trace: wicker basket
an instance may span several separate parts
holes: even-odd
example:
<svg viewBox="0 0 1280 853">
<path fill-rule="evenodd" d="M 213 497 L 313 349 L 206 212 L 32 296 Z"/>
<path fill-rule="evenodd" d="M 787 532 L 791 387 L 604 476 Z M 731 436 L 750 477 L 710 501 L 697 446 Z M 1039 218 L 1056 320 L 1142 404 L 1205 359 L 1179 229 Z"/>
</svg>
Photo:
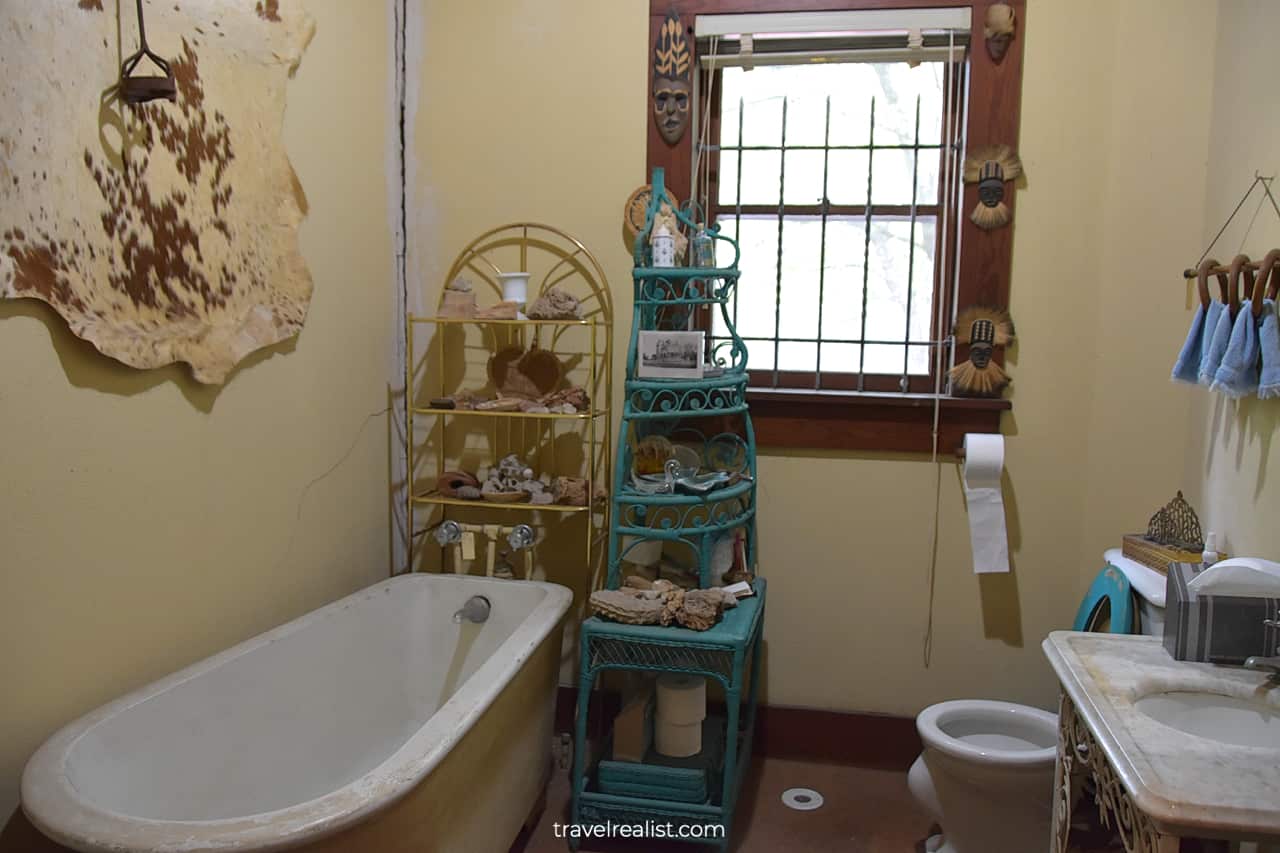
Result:
<svg viewBox="0 0 1280 853">
<path fill-rule="evenodd" d="M 1151 568 L 1162 574 L 1166 574 L 1169 562 L 1182 562 L 1199 563 L 1202 559 L 1202 552 L 1185 550 L 1160 544 L 1149 540 L 1142 534 L 1123 535 L 1122 552 L 1124 556 Z"/>
</svg>

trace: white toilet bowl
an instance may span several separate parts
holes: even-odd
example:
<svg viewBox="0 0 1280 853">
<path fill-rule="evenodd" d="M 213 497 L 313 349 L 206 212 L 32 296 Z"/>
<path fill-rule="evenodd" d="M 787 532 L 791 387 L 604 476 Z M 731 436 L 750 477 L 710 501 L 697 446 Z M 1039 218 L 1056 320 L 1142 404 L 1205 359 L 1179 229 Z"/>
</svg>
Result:
<svg viewBox="0 0 1280 853">
<path fill-rule="evenodd" d="M 955 700 L 932 705 L 917 716 L 917 727 L 925 749 L 910 769 L 908 783 L 915 798 L 936 820 L 944 833 L 939 853 L 1041 853 L 1048 849 L 1057 729 L 1057 716 L 1043 710 L 1005 702 L 981 700 Z"/>
</svg>

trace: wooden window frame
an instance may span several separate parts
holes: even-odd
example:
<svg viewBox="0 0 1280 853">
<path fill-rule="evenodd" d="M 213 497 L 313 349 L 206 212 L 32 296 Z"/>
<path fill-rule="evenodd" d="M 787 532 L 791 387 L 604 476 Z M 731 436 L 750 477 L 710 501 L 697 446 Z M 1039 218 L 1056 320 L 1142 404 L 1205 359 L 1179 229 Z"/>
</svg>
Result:
<svg viewBox="0 0 1280 853">
<path fill-rule="evenodd" d="M 868 391 L 749 388 L 748 395 L 757 442 L 760 446 L 871 451 L 928 452 L 933 446 L 934 400 L 932 394 Z M 986 52 L 983 28 L 988 8 L 999 0 L 682 0 L 677 11 L 690 30 L 695 15 L 753 13 L 961 7 L 971 8 L 972 22 L 966 133 L 967 149 L 994 144 L 1018 145 L 1026 0 L 1003 0 L 1015 9 L 1018 29 L 1001 63 L 995 63 Z M 966 213 L 978 203 L 976 185 L 964 185 L 960 203 L 958 257 L 943 258 L 944 265 L 958 264 L 954 297 L 956 311 L 975 305 L 1008 306 L 1013 225 L 985 232 L 970 221 Z M 961 446 L 965 432 L 999 432 L 1002 413 L 1012 408 L 1009 400 L 944 396 L 938 406 L 938 452 L 950 454 Z M 693 130 L 687 131 L 677 145 L 670 146 L 662 138 L 651 114 L 651 78 L 646 90 L 647 158 L 646 176 L 655 167 L 664 167 L 667 185 L 677 198 L 689 198 L 692 186 Z M 647 57 L 670 8 L 670 0 L 651 0 Z M 1017 195 L 1010 187 L 1004 202 L 1013 213 Z M 967 358 L 967 347 L 957 347 L 956 359 Z M 690 50 L 697 50 L 690 31 Z"/>
</svg>

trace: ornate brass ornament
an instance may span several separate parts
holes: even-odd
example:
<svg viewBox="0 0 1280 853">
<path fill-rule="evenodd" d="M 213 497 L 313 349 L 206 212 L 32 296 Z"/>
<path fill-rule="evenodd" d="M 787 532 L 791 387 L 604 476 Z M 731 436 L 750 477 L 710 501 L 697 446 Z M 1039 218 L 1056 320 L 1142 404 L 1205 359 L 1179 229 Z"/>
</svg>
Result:
<svg viewBox="0 0 1280 853">
<path fill-rule="evenodd" d="M 690 115 L 692 59 L 683 24 L 673 9 L 667 16 L 660 30 L 654 46 L 652 89 L 654 116 L 660 133 L 668 145 L 675 145 L 683 136 L 689 123 Z"/>
<path fill-rule="evenodd" d="M 1197 515 L 1183 496 L 1182 492 L 1178 490 L 1176 497 L 1151 517 L 1147 531 L 1146 538 L 1159 544 L 1173 547 L 1187 551 L 1203 551 L 1204 545 L 1202 529 Z"/>
</svg>

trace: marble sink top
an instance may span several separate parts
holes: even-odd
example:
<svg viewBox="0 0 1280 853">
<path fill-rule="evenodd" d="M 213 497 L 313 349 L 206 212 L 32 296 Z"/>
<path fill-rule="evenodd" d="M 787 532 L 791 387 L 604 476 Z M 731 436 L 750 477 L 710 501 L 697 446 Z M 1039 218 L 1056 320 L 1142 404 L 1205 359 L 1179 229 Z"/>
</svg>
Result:
<svg viewBox="0 0 1280 853">
<path fill-rule="evenodd" d="M 1280 712 L 1280 686 L 1268 682 L 1267 674 L 1236 667 L 1173 660 L 1156 637 L 1058 631 L 1051 633 L 1041 646 L 1064 688 L 1137 807 L 1167 833 L 1280 841 L 1280 749 L 1232 744 L 1172 728 L 1134 706 L 1139 699 L 1161 693 L 1203 693 L 1229 697 Z"/>
</svg>

